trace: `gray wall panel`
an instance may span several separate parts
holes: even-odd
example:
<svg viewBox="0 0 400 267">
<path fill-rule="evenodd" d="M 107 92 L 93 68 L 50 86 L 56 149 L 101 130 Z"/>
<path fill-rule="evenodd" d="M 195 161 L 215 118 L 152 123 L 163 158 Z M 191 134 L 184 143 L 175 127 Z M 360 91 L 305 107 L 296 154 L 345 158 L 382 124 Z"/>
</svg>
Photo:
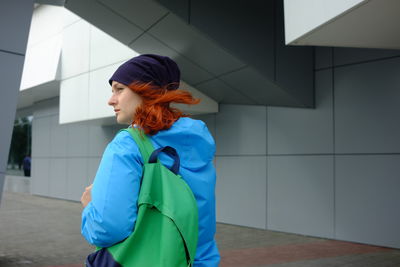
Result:
<svg viewBox="0 0 400 267">
<path fill-rule="evenodd" d="M 274 5 L 273 1 L 253 1 L 250 5 L 243 1 L 218 1 L 205 0 L 201 1 L 191 1 L 190 18 L 190 23 L 201 31 L 205 33 L 214 40 L 244 62 L 254 66 L 268 78 L 273 80 L 274 74 Z"/>
<path fill-rule="evenodd" d="M 79 201 L 83 192 L 88 185 L 88 158 L 67 158 L 67 193 L 66 198 L 72 200 Z"/>
<path fill-rule="evenodd" d="M 154 1 L 144 0 L 132 0 L 128 1 L 120 0 L 97 0 L 119 15 L 137 26 L 144 31 L 147 30 L 154 24 L 163 16 L 169 12 L 166 9 Z"/>
<path fill-rule="evenodd" d="M 50 153 L 50 144 L 51 122 L 51 116 L 44 117 L 40 118 L 36 118 L 35 115 L 32 122 L 32 153 L 33 161 L 38 157 L 49 157 Z"/>
<path fill-rule="evenodd" d="M 400 56 L 400 50 L 395 50 L 375 49 L 353 48 L 334 48 L 334 62 L 335 66 L 339 65 L 359 63 L 360 62 L 380 59 L 390 57 L 396 56 Z"/>
<path fill-rule="evenodd" d="M 67 172 L 66 159 L 64 158 L 58 158 L 56 159 L 50 159 L 49 180 L 49 196 L 59 198 L 63 198 L 65 199 L 67 195 Z"/>
<path fill-rule="evenodd" d="M 333 59 L 332 55 L 333 49 L 330 47 L 315 47 L 315 69 L 328 68 L 333 66 Z"/>
<path fill-rule="evenodd" d="M 246 226 L 266 229 L 266 156 L 249 156 L 247 157 L 217 157 L 216 161 L 217 169 L 216 201 L 217 203 L 217 221 Z"/>
<path fill-rule="evenodd" d="M 267 79 L 260 73 L 256 71 L 250 67 L 248 67 L 220 76 L 219 79 L 225 82 L 231 87 L 235 88 L 239 92 L 247 96 L 247 99 L 251 100 L 254 104 L 273 105 L 296 106 L 301 106 L 297 100 L 288 93 L 280 88 L 276 84 L 271 81 Z"/>
<path fill-rule="evenodd" d="M 89 154 L 89 125 L 86 123 L 74 123 L 69 125 L 68 129 L 67 144 L 67 155 L 70 157 L 87 157 Z"/>
<path fill-rule="evenodd" d="M 0 49 L 3 50 L 21 54 L 24 55 L 26 50 L 26 47 L 31 21 L 34 4 L 33 5 L 33 0 L 4 0 L 0 2 L 0 8 L 1 12 L 0 19 L 0 34 L 3 38 L 0 39 Z M 14 75 L 19 76 L 18 72 L 22 71 L 22 65 L 21 68 L 13 69 L 17 73 Z M 11 67 L 10 70 L 13 70 Z"/>
<path fill-rule="evenodd" d="M 92 157 L 97 157 L 102 156 L 103 153 L 105 149 L 108 144 L 114 137 L 117 134 L 118 130 L 113 127 L 107 126 L 89 125 L 89 156 Z"/>
<path fill-rule="evenodd" d="M 400 233 L 399 229 L 400 221 L 400 216 L 398 211 L 400 206 L 400 193 L 399 195 L 400 181 L 399 177 L 400 169 L 400 155 L 367 155 L 363 156 L 336 156 L 336 238 L 339 239 L 399 248 L 400 248 Z"/>
<path fill-rule="evenodd" d="M 228 105 L 220 105 L 220 112 L 217 114 L 216 119 L 217 126 L 216 131 L 217 155 L 266 155 L 266 107 L 260 106 L 250 106 Z"/>
<path fill-rule="evenodd" d="M 333 156 L 268 156 L 268 192 L 267 223 L 268 229 L 302 234 L 316 236 L 332 238 L 334 231 L 333 220 L 334 222 Z"/>
<path fill-rule="evenodd" d="M 287 108 L 279 107 L 268 107 L 267 113 L 268 117 L 268 154 L 298 154 L 321 153 L 333 153 L 333 142 L 332 91 L 332 70 L 324 70 L 316 73 L 316 109 Z"/>
<path fill-rule="evenodd" d="M 186 22 L 189 23 L 189 0 L 155 0 L 166 7 L 176 15 L 178 16 Z"/>
<path fill-rule="evenodd" d="M 96 0 L 87 0 L 83 1 L 77 0 L 70 0 L 65 2 L 65 7 L 79 16 L 83 18 L 88 22 L 94 25 L 98 28 L 114 37 L 114 38 L 127 45 L 143 33 L 143 30 L 131 22 L 108 7 Z"/>
<path fill-rule="evenodd" d="M 178 54 L 178 52 L 169 47 L 164 43 L 147 33 L 145 33 L 129 46 L 134 50 L 142 54 L 149 53 L 155 53 L 156 50 L 158 54 L 170 57 L 178 64 L 181 71 L 181 78 L 190 84 L 195 84 L 203 81 L 208 80 L 212 77 L 211 73 L 195 64 L 187 58 L 182 56 Z"/>
<path fill-rule="evenodd" d="M 59 115 L 57 114 L 55 115 L 50 117 L 50 156 L 53 157 L 66 157 L 67 155 L 67 143 L 68 129 L 69 125 L 64 125 L 66 124 L 60 125 L 59 122 Z"/>
<path fill-rule="evenodd" d="M 388 60 L 344 67 L 335 69 L 335 122 L 336 152 L 341 153 L 385 153 L 400 152 L 400 127 L 398 114 L 400 114 L 400 90 L 398 90 L 400 85 L 400 58 Z"/>
<path fill-rule="evenodd" d="M 233 88 L 226 83 L 216 77 L 215 79 L 209 80 L 195 85 L 195 87 L 205 94 L 212 98 L 216 101 L 223 104 L 228 102 L 238 104 L 254 104 L 255 102 L 244 95 L 240 90 Z"/>
<path fill-rule="evenodd" d="M 54 98 L 37 102 L 34 105 L 34 117 L 37 118 L 49 116 L 59 114 L 59 97 L 55 97 L 57 98 Z"/>
<path fill-rule="evenodd" d="M 182 21 L 182 20 L 173 14 L 169 14 L 148 31 L 150 34 L 163 41 L 165 44 L 179 53 L 190 59 L 197 65 L 216 75 L 220 75 L 227 72 L 243 67 L 245 64 L 234 57 L 224 49 L 219 46 L 214 42 Z M 169 29 L 175 29 L 172 31 Z"/>
<path fill-rule="evenodd" d="M 96 175 L 98 168 L 99 165 L 101 160 L 101 157 L 94 157 L 88 159 L 88 179 L 87 183 L 88 185 L 92 184 Z"/>
<path fill-rule="evenodd" d="M 50 163 L 50 159 L 46 158 L 33 158 L 32 161 L 32 165 L 31 169 L 32 173 L 31 193 L 34 194 L 38 195 L 49 196 L 49 181 Z"/>
</svg>

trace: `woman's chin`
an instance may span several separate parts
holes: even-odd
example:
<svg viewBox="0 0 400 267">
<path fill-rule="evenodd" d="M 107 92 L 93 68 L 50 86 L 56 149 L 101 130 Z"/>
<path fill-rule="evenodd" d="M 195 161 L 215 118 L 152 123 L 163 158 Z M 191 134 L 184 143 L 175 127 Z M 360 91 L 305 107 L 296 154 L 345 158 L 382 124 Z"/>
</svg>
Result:
<svg viewBox="0 0 400 267">
<path fill-rule="evenodd" d="M 123 125 L 129 125 L 132 124 L 128 121 L 122 120 L 119 120 L 117 117 L 117 123 Z"/>
</svg>

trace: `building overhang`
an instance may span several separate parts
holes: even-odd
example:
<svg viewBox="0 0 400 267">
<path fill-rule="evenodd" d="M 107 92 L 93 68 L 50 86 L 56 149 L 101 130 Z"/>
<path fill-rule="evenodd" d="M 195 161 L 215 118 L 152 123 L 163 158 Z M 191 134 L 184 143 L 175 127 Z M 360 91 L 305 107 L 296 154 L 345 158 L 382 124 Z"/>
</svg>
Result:
<svg viewBox="0 0 400 267">
<path fill-rule="evenodd" d="M 400 1 L 396 0 L 321 0 L 317 1 L 309 0 L 285 0 L 285 34 L 286 44 L 291 45 L 329 46 L 340 47 L 372 48 L 391 49 L 400 49 L 400 35 L 398 34 L 400 30 Z"/>
<path fill-rule="evenodd" d="M 19 94 L 18 99 L 17 109 L 20 109 L 32 106 L 33 104 L 43 100 L 50 99 L 59 96 L 60 81 L 58 80 L 53 80 L 35 86 L 25 90 L 20 90 Z"/>
<path fill-rule="evenodd" d="M 60 6 L 64 6 L 66 0 L 35 0 L 36 5 L 41 4 L 49 5 Z"/>
<path fill-rule="evenodd" d="M 175 3 L 165 1 L 111 0 L 67 0 L 64 6 L 90 23 L 139 53 L 155 53 L 169 56 L 177 62 L 182 71 L 182 79 L 217 102 L 225 104 L 265 105 L 280 106 L 303 107 L 314 107 L 313 68 L 312 49 L 291 48 L 284 48 L 283 34 L 283 15 L 279 15 L 276 19 L 280 23 L 275 23 L 275 6 L 266 0 L 266 5 L 265 23 L 268 27 L 263 34 L 269 35 L 268 47 L 262 48 L 269 53 L 256 61 L 263 61 L 268 67 L 262 68 L 251 62 L 242 59 L 208 35 L 207 28 L 197 28 L 168 8 Z M 237 34 L 235 42 L 245 46 L 247 42 L 257 42 L 257 37 L 253 40 L 244 40 Z M 184 13 L 188 12 L 184 2 L 176 3 Z M 201 14 L 200 19 L 207 20 L 207 14 Z"/>
</svg>

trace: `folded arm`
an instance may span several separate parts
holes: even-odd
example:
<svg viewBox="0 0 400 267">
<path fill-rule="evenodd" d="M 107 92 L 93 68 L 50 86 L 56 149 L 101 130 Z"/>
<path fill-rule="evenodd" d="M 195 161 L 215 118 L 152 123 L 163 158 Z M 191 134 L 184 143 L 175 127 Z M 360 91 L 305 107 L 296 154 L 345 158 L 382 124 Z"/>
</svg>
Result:
<svg viewBox="0 0 400 267">
<path fill-rule="evenodd" d="M 137 215 L 137 203 L 139 192 L 142 173 L 142 165 L 140 153 L 136 144 L 128 132 L 121 131 L 107 147 L 104 153 L 95 178 L 91 192 L 91 200 L 82 212 L 82 218 L 81 233 L 89 243 L 101 247 L 108 247 L 128 237 L 133 231 Z"/>
</svg>

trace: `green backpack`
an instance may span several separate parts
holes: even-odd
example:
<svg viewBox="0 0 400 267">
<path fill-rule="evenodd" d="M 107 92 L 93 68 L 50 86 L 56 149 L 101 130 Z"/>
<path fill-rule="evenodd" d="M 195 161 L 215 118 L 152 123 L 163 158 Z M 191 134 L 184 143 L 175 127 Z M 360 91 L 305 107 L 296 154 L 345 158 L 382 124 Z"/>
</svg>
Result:
<svg viewBox="0 0 400 267">
<path fill-rule="evenodd" d="M 138 201 L 138 213 L 134 231 L 128 238 L 108 248 L 97 248 L 97 251 L 89 255 L 86 260 L 86 266 L 93 267 L 115 267 L 119 266 L 130 267 L 182 267 L 193 266 L 198 238 L 198 212 L 197 203 L 190 188 L 178 173 L 180 163 L 178 154 L 174 148 L 167 146 L 154 150 L 150 140 L 146 135 L 135 128 L 122 129 L 130 133 L 139 147 L 143 160 L 143 174 Z M 174 159 L 174 164 L 168 169 L 158 160 L 158 156 L 162 151 Z"/>
</svg>

